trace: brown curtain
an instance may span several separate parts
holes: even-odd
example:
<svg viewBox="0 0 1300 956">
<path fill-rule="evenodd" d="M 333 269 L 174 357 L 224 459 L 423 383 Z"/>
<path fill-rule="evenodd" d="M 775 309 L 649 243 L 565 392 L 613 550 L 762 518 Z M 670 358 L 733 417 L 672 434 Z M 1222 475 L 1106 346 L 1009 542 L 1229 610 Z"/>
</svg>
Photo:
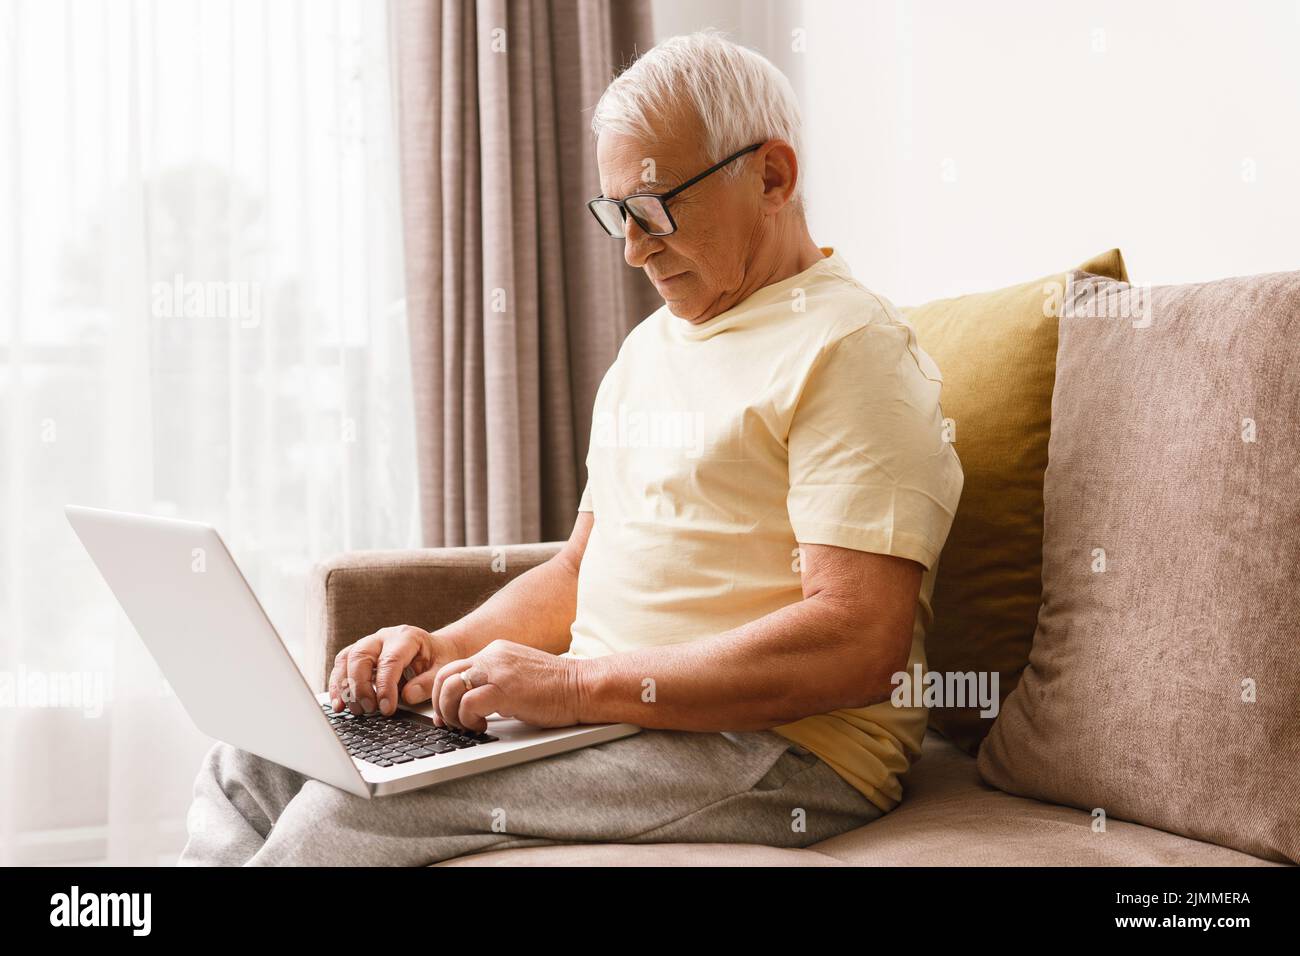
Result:
<svg viewBox="0 0 1300 956">
<path fill-rule="evenodd" d="M 662 303 L 645 277 L 622 261 L 622 243 L 606 237 L 584 206 L 600 189 L 590 129 L 591 109 L 618 68 L 651 45 L 649 1 L 391 0 L 397 72 L 407 304 L 412 354 L 423 543 L 428 546 L 523 543 L 567 538 L 583 486 L 594 393 L 628 331 Z"/>
</svg>

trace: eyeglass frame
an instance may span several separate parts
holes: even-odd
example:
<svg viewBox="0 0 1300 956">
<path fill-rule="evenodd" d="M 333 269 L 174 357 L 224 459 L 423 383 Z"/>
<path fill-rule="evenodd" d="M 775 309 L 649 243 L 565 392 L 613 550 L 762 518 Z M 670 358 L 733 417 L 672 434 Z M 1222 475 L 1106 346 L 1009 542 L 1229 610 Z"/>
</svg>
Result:
<svg viewBox="0 0 1300 956">
<path fill-rule="evenodd" d="M 615 236 L 607 227 L 594 208 L 596 202 L 614 203 L 619 207 L 625 224 L 630 216 L 647 235 L 661 237 L 674 234 L 678 230 L 678 226 L 668 206 L 668 201 L 674 198 L 686 189 L 702 180 L 737 159 L 765 145 L 765 141 L 750 145 L 734 153 L 693 177 L 664 193 L 635 193 L 618 200 L 606 197 L 602 194 L 588 201 L 587 207 L 606 233 L 613 238 L 626 238 L 626 228 L 623 236 Z M 654 198 L 658 200 L 672 228 L 669 232 L 656 233 L 650 232 L 643 223 L 626 205 L 627 200 L 636 198 Z"/>
</svg>

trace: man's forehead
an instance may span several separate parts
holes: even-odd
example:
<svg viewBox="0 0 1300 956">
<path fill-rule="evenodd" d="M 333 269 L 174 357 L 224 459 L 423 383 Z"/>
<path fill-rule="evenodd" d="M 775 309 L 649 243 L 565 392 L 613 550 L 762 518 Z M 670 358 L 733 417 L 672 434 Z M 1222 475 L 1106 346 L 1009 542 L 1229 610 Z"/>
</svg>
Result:
<svg viewBox="0 0 1300 956">
<path fill-rule="evenodd" d="M 597 156 L 603 194 L 610 198 L 621 198 L 636 192 L 668 190 L 692 175 L 693 164 L 697 162 L 698 147 L 688 141 L 669 139 L 650 140 L 623 135 L 603 134 L 598 141 Z"/>
<path fill-rule="evenodd" d="M 678 174 L 674 168 L 661 163 L 654 157 L 645 157 L 644 160 L 630 166 L 620 165 L 607 175 L 602 171 L 601 182 L 604 196 L 617 199 L 634 193 L 650 191 L 659 192 L 667 191 L 687 177 Z"/>
</svg>

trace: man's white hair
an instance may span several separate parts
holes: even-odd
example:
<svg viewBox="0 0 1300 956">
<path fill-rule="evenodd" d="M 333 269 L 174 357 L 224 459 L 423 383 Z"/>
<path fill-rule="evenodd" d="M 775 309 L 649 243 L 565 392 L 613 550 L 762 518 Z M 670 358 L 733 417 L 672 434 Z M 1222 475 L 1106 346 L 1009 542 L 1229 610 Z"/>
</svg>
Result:
<svg viewBox="0 0 1300 956">
<path fill-rule="evenodd" d="M 797 207 L 803 206 L 801 119 L 798 103 L 788 78 L 771 62 L 755 51 L 732 42 L 716 30 L 707 30 L 669 38 L 640 56 L 606 88 L 594 110 L 591 129 L 596 138 L 605 130 L 652 140 L 661 134 L 651 126 L 651 119 L 681 106 L 698 118 L 704 132 L 702 145 L 710 165 L 751 144 L 779 138 L 790 143 L 802 165 L 793 200 Z M 719 174 L 737 177 L 752 154 L 725 167 Z"/>
</svg>

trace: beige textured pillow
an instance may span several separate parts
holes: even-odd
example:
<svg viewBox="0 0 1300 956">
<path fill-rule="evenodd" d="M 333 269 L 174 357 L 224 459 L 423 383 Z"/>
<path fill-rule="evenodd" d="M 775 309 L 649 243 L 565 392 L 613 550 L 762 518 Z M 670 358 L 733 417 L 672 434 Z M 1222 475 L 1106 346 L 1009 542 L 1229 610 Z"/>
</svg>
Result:
<svg viewBox="0 0 1300 956">
<path fill-rule="evenodd" d="M 1043 600 L 1028 666 L 979 752 L 978 771 L 987 782 L 1005 791 L 1094 811 L 1274 859 L 1300 860 L 1300 271 L 1145 290 L 1079 273 L 1061 320 L 1044 502 Z"/>
</svg>

